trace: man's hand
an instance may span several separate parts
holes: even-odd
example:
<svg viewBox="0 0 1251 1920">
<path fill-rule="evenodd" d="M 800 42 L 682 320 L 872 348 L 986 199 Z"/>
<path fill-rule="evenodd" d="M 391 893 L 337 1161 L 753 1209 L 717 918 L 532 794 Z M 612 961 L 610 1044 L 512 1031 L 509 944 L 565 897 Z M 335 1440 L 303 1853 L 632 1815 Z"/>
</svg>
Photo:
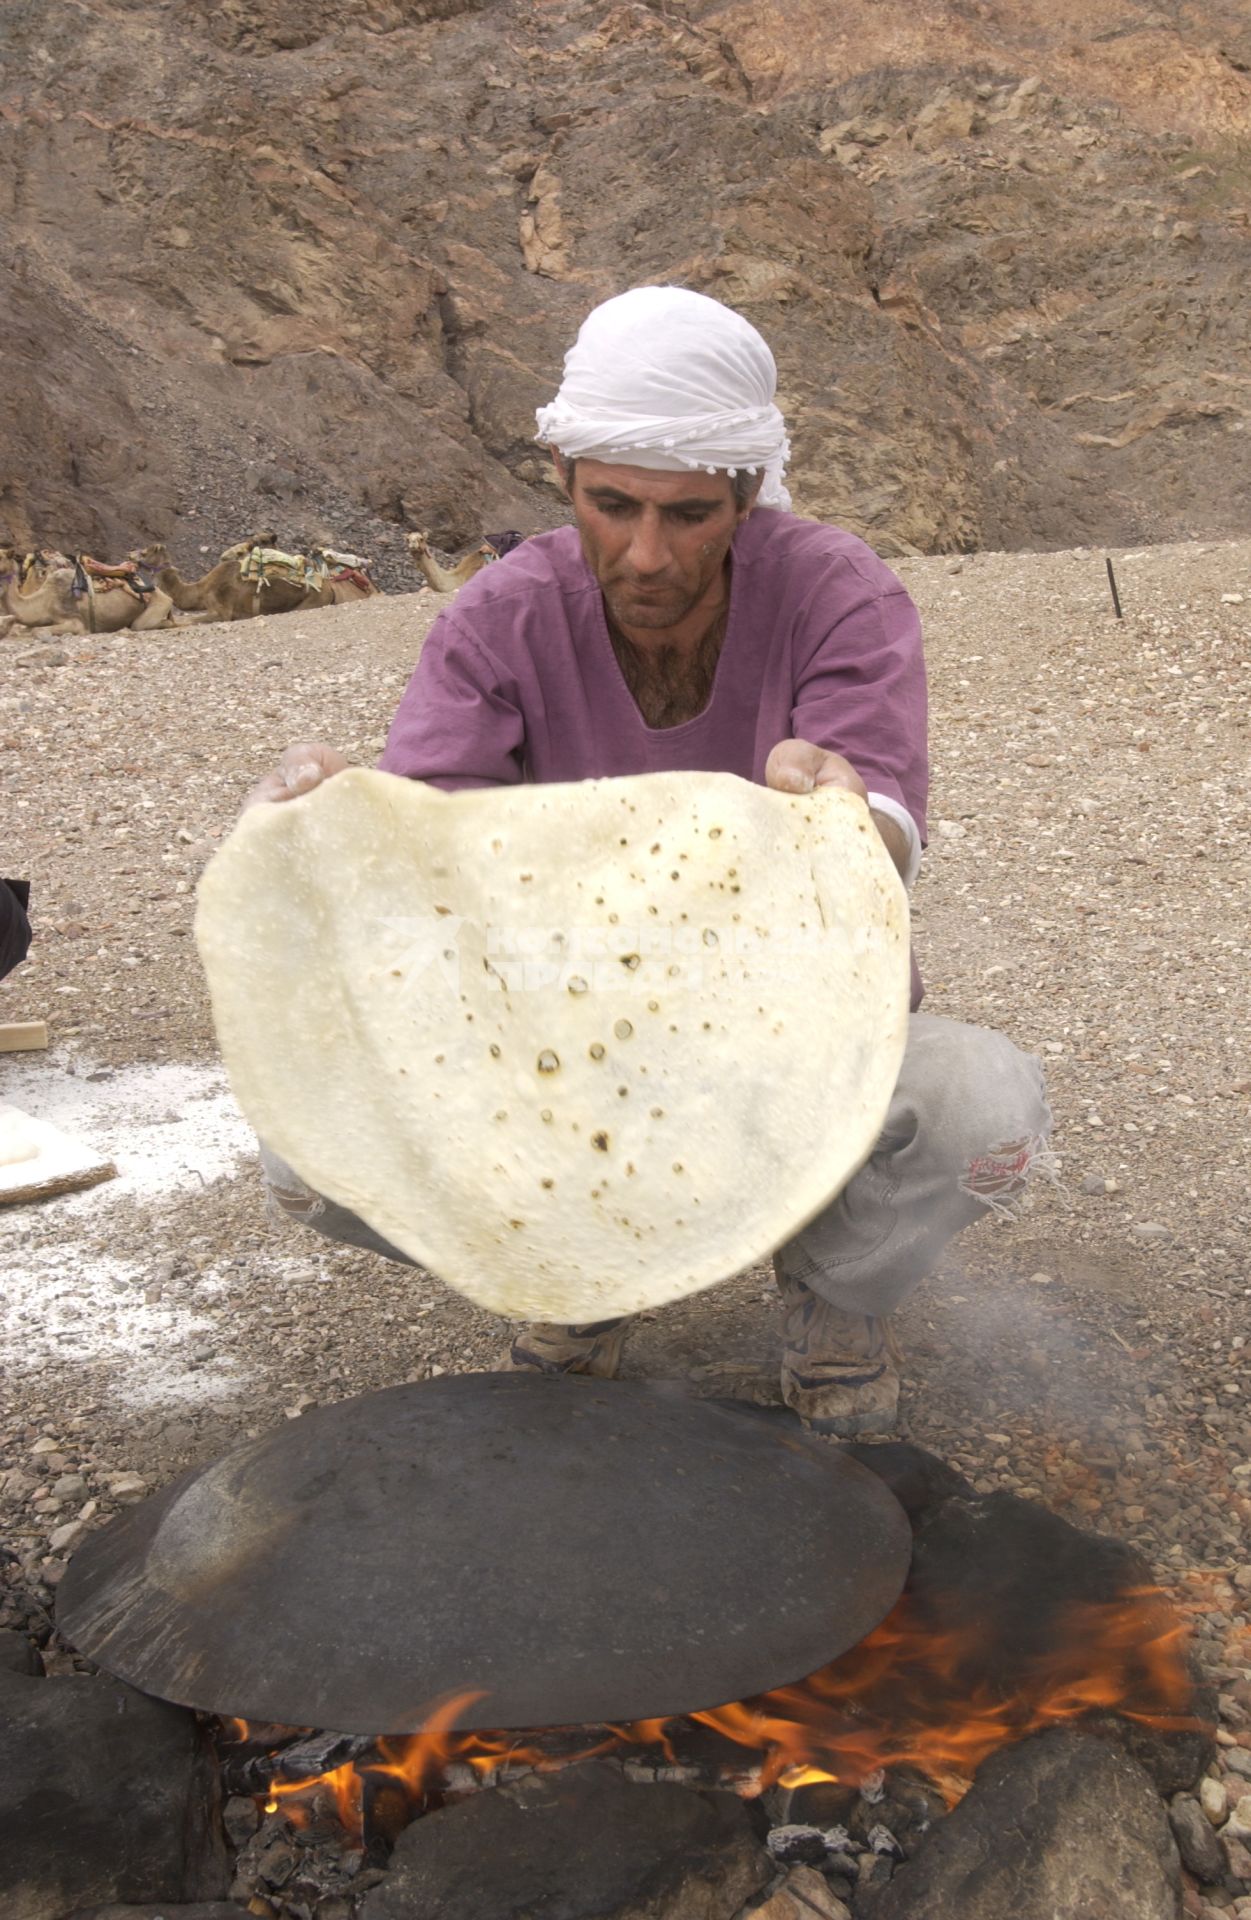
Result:
<svg viewBox="0 0 1251 1920">
<path fill-rule="evenodd" d="M 837 753 L 804 741 L 788 740 L 777 744 L 768 757 L 765 773 L 765 785 L 783 792 L 802 794 L 824 786 L 835 786 L 851 792 L 867 802 L 868 795 L 866 785 L 848 761 Z M 894 865 L 902 877 L 906 877 L 910 851 L 908 838 L 895 819 L 872 810 L 871 817 Z"/>
<path fill-rule="evenodd" d="M 833 786 L 848 790 L 867 802 L 867 787 L 848 761 L 837 753 L 804 741 L 786 740 L 775 746 L 768 758 L 765 771 L 765 786 L 793 794 L 807 793 L 818 787 Z"/>
<path fill-rule="evenodd" d="M 352 763 L 334 748 L 323 743 L 303 742 L 288 747 L 283 753 L 276 768 L 261 779 L 246 796 L 243 810 L 259 804 L 285 801 L 309 792 L 323 781 L 348 768 Z"/>
</svg>

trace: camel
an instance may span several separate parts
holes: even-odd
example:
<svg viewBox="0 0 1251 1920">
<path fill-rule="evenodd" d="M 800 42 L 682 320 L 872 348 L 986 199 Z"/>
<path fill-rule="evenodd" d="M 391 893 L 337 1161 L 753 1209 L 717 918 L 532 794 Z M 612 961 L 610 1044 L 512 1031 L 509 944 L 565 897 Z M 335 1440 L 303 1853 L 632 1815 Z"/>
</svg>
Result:
<svg viewBox="0 0 1251 1920">
<path fill-rule="evenodd" d="M 44 576 L 36 587 L 19 590 L 17 558 L 9 549 L 0 550 L 0 615 L 4 616 L 4 630 L 7 635 L 20 627 L 38 627 L 55 636 L 84 633 L 85 628 L 76 611 L 72 589 L 73 572 L 71 568 L 57 569 Z"/>
<path fill-rule="evenodd" d="M 118 634 L 127 626 L 140 635 L 160 626 L 170 626 L 173 607 L 170 597 L 134 577 L 134 566 L 104 566 L 83 553 L 70 562 L 60 553 L 15 553 L 11 547 L 0 547 L 0 581 L 3 585 L 0 608 L 24 626 L 50 626 L 62 634 Z"/>
<path fill-rule="evenodd" d="M 417 531 L 407 534 L 407 545 L 416 564 L 433 590 L 442 593 L 453 593 L 476 573 L 499 557 L 494 547 L 485 539 L 449 567 L 445 567 L 431 551 L 424 531 Z"/>
<path fill-rule="evenodd" d="M 154 566 L 157 586 L 170 597 L 173 605 L 197 623 L 230 622 L 265 614 L 309 609 L 359 600 L 379 591 L 358 566 L 348 564 L 353 557 L 315 548 L 311 556 L 314 577 L 320 584 L 266 569 L 262 556 L 254 568 L 247 566 L 252 556 L 275 552 L 275 534 L 268 530 L 223 551 L 214 567 L 197 581 L 185 581 L 168 561 L 168 554 L 160 544 L 146 549 L 140 558 Z M 292 556 L 303 563 L 304 556 Z"/>
<path fill-rule="evenodd" d="M 143 632 L 170 624 L 171 598 L 157 590 L 141 596 L 119 580 L 111 583 L 107 577 L 94 577 L 80 567 L 48 565 L 37 559 L 23 569 L 22 558 L 9 548 L 0 548 L 0 610 L 21 625 L 52 629 L 59 634 L 113 632 L 129 627 Z M 19 589 L 19 577 L 37 583 Z"/>
</svg>

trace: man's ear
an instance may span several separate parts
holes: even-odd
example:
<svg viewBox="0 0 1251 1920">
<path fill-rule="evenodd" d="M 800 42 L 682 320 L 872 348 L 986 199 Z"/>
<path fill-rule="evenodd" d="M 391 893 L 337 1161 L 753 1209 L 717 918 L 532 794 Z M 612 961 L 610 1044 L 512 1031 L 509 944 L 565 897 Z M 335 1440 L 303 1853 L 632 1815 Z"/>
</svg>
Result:
<svg viewBox="0 0 1251 1920">
<path fill-rule="evenodd" d="M 750 495 L 747 500 L 737 507 L 737 518 L 740 523 L 746 519 L 757 505 L 764 478 L 763 470 L 753 477 L 753 483 Z"/>
</svg>

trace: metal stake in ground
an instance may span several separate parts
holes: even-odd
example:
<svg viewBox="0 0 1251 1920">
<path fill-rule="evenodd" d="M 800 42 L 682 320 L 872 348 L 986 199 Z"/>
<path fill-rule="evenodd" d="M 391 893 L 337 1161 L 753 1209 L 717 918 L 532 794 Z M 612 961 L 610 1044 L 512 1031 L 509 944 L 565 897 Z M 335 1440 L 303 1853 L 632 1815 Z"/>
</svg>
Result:
<svg viewBox="0 0 1251 1920">
<path fill-rule="evenodd" d="M 1123 614 L 1113 567 L 1112 560 L 1108 557 L 1105 562 L 1115 613 L 1118 620 L 1123 619 Z"/>
</svg>

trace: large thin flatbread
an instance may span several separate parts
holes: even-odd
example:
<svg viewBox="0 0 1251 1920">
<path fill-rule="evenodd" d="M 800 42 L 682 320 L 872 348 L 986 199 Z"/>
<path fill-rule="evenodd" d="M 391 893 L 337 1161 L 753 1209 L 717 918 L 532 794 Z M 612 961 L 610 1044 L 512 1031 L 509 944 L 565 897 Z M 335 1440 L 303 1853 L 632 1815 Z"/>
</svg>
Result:
<svg viewBox="0 0 1251 1920">
<path fill-rule="evenodd" d="M 838 1193 L 871 1151 L 885 1116 L 906 1040 L 909 975 L 906 895 L 862 802 L 836 789 L 786 796 L 726 774 L 679 773 L 446 794 L 390 775 L 351 770 L 296 800 L 249 810 L 202 876 L 196 928 L 223 1054 L 238 1101 L 260 1135 L 318 1191 L 360 1215 L 387 1240 L 473 1299 L 503 1315 L 578 1324 L 657 1305 L 699 1290 L 772 1253 Z"/>
</svg>

